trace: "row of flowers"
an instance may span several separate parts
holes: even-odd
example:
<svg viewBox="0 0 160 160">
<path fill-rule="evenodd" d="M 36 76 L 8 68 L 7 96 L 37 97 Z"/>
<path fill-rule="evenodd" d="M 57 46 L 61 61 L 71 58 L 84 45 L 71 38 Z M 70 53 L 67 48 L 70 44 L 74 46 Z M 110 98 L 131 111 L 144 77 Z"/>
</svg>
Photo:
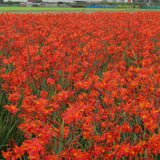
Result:
<svg viewBox="0 0 160 160">
<path fill-rule="evenodd" d="M 12 113 L 17 114 L 21 120 L 21 124 L 17 127 L 24 133 L 25 139 L 21 146 L 15 145 L 6 151 L 2 151 L 4 158 L 8 160 L 21 158 L 25 156 L 32 160 L 36 160 L 41 159 L 48 160 L 66 159 L 70 160 L 91 159 L 119 159 L 123 158 L 130 159 L 155 159 L 160 153 L 160 54 L 160 12 L 137 12 L 133 13 L 115 12 L 98 12 L 90 14 L 83 13 L 37 14 L 0 14 L 0 80 L 2 84 L 2 92 L 8 96 L 9 102 L 4 107 Z"/>
</svg>

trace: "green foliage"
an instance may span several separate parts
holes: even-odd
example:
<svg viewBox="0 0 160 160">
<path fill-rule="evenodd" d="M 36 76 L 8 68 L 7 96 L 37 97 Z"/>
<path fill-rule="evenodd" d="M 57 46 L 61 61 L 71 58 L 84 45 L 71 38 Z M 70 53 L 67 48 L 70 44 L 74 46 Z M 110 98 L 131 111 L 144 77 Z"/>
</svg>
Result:
<svg viewBox="0 0 160 160">
<path fill-rule="evenodd" d="M 42 0 L 35 0 L 35 3 L 42 3 Z"/>
<path fill-rule="evenodd" d="M 17 144 L 17 145 L 21 145 L 21 144 L 24 140 L 24 139 L 22 132 L 16 127 L 19 125 L 20 121 L 19 117 L 18 119 L 18 114 L 14 115 L 4 108 L 3 106 L 9 104 L 9 100 L 8 99 L 7 94 L 2 91 L 1 86 L 0 87 L 0 119 L 0 159 L 4 158 L 2 156 L 1 150 L 6 151 L 9 146 L 8 145 L 8 144 L 12 145 Z M 11 140 L 14 140 L 14 142 L 9 141 Z"/>
<path fill-rule="evenodd" d="M 13 116 L 10 112 L 5 109 L 1 107 L 0 120 L 0 151 L 5 151 L 7 150 L 9 141 L 10 139 L 14 139 L 16 144 L 21 145 L 21 143 L 22 143 L 24 139 L 23 135 L 19 129 L 17 127 L 20 121 L 18 118 L 18 115 Z M 1 152 L 0 153 L 0 160 L 2 157 Z"/>
</svg>

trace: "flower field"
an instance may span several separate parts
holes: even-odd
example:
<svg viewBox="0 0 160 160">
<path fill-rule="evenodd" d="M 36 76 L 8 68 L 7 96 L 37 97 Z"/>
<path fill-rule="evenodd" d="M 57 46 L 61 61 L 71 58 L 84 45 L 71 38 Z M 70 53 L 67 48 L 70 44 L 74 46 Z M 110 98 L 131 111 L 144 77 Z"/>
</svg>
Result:
<svg viewBox="0 0 160 160">
<path fill-rule="evenodd" d="M 90 14 L 83 13 L 35 14 L 0 14 L 0 82 L 1 100 L 6 97 L 2 107 L 12 113 L 10 121 L 15 117 L 20 120 L 17 130 L 23 132 L 23 141 L 20 145 L 12 138 L 13 144 L 2 150 L 3 157 L 8 160 L 24 159 L 37 160 L 119 160 L 156 160 L 160 159 L 160 12 L 137 12 L 133 13 L 115 12 L 97 12 Z"/>
</svg>

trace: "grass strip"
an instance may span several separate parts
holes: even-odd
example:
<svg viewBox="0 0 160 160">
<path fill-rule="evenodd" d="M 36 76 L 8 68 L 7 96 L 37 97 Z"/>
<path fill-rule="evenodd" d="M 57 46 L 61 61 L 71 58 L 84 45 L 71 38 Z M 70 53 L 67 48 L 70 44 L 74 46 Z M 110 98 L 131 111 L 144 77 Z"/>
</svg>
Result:
<svg viewBox="0 0 160 160">
<path fill-rule="evenodd" d="M 92 12 L 101 11 L 154 11 L 152 10 L 156 11 L 160 11 L 160 9 L 147 9 L 131 8 L 121 8 L 123 9 L 116 8 L 118 9 L 114 8 L 106 8 L 108 9 L 104 8 L 61 8 L 57 7 L 53 8 L 47 7 L 0 7 L 0 12 L 49 12 L 53 11 L 54 12 L 78 12 L 76 11 L 81 12 L 87 12 L 94 11 Z"/>
</svg>

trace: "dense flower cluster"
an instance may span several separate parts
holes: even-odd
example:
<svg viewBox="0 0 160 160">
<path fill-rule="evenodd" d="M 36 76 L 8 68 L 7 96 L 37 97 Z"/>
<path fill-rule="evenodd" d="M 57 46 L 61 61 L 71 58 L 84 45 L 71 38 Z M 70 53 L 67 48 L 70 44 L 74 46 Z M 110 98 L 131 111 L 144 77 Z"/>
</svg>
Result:
<svg viewBox="0 0 160 160">
<path fill-rule="evenodd" d="M 68 160 L 95 159 L 115 159 L 120 160 L 121 158 L 136 159 L 153 159 L 160 154 L 160 44 L 160 12 L 138 12 L 132 13 L 114 12 L 98 12 L 90 14 L 83 13 L 37 14 L 0 14 L 0 78 L 2 85 L 3 92 L 7 95 L 10 103 L 4 107 L 14 114 L 18 113 L 21 120 L 19 128 L 24 134 L 25 139 L 21 146 L 15 145 L 6 152 L 2 151 L 4 158 L 14 160 L 25 156 L 32 160 L 51 160 L 64 159 Z"/>
</svg>

